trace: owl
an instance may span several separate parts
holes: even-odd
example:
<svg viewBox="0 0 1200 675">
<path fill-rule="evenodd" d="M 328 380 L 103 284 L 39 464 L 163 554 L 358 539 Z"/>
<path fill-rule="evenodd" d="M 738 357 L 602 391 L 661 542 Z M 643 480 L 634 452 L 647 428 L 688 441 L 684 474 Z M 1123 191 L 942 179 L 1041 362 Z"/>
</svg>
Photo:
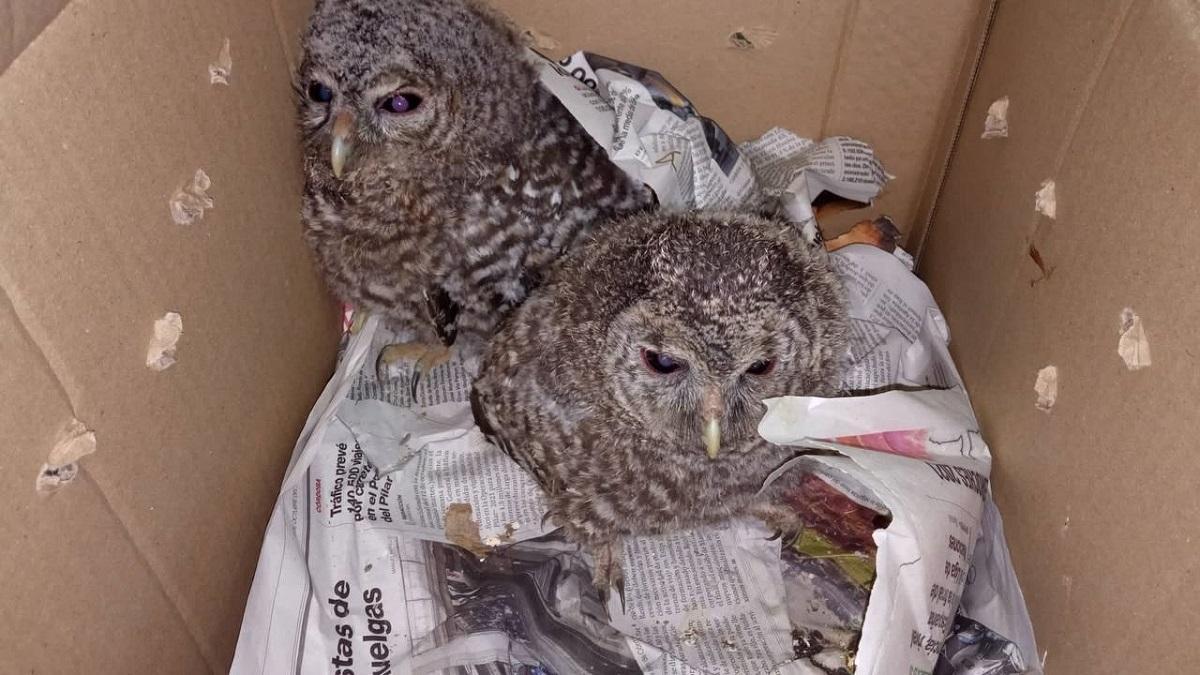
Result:
<svg viewBox="0 0 1200 675">
<path fill-rule="evenodd" d="M 475 0 L 319 0 L 303 40 L 304 55 L 296 79 L 305 179 L 302 214 L 305 235 L 331 291 L 360 310 L 384 316 L 404 341 L 382 355 L 416 360 L 417 373 L 448 357 L 451 344 L 468 360 L 478 357 L 500 318 L 523 300 L 553 262 L 599 221 L 651 206 L 653 193 L 623 174 L 553 95 L 543 89 L 518 33 L 503 16 Z"/>
<path fill-rule="evenodd" d="M 755 432 L 768 398 L 786 395 L 830 395 L 836 393 L 841 366 L 847 353 L 848 318 L 841 285 L 822 256 L 812 250 L 790 224 L 753 215 L 656 211 L 633 215 L 598 230 L 589 241 L 564 257 L 545 283 L 511 314 L 488 348 L 471 400 L 479 428 L 535 478 L 548 499 L 548 517 L 595 556 L 595 583 L 604 594 L 611 586 L 621 589 L 620 555 L 623 536 L 661 533 L 744 515 L 758 516 L 780 531 L 796 529 L 794 513 L 772 505 L 771 494 L 758 495 L 767 476 L 795 453 L 765 441 Z"/>
</svg>

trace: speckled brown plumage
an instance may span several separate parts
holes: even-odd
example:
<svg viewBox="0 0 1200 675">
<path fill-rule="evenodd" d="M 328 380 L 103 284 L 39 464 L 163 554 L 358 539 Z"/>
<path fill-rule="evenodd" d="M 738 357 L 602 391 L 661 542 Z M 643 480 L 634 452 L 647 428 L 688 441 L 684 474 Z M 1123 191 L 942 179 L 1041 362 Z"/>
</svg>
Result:
<svg viewBox="0 0 1200 675">
<path fill-rule="evenodd" d="M 304 39 L 305 55 L 298 74 L 299 113 L 304 145 L 305 186 L 303 212 L 306 237 L 333 292 L 356 307 L 385 315 L 403 338 L 426 343 L 455 341 L 466 357 L 477 354 L 502 315 L 521 301 L 551 263 L 597 220 L 648 206 L 650 193 L 627 178 L 551 94 L 542 89 L 517 35 L 502 16 L 472 0 L 327 0 L 318 3 Z M 349 131 L 343 135 L 353 149 L 339 179 L 331 168 L 331 147 L 340 115 Z"/>
<path fill-rule="evenodd" d="M 552 518 L 605 561 L 618 555 L 621 535 L 658 533 L 751 512 L 772 519 L 767 500 L 755 496 L 768 474 L 793 454 L 789 449 L 771 445 L 756 435 L 763 399 L 788 394 L 830 394 L 835 391 L 846 344 L 848 322 L 841 286 L 825 263 L 788 224 L 749 215 L 658 213 L 636 215 L 598 231 L 593 240 L 565 257 L 545 284 L 514 312 L 489 346 L 475 390 L 475 412 L 481 427 L 536 478 L 549 498 Z M 710 419 L 717 419 L 721 432 L 720 451 L 710 460 L 704 431 Z"/>
</svg>

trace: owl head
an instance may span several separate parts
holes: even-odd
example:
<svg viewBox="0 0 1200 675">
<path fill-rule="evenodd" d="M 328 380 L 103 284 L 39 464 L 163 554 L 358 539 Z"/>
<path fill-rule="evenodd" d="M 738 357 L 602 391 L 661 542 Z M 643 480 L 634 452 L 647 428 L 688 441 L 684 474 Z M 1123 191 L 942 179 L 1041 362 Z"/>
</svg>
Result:
<svg viewBox="0 0 1200 675">
<path fill-rule="evenodd" d="M 500 152 L 528 122 L 537 74 L 526 60 L 519 36 L 501 15 L 475 0 L 319 0 L 303 39 L 304 55 L 296 79 L 300 125 L 305 144 L 307 170 L 329 179 L 351 178 L 357 168 L 371 168 L 393 176 L 427 174 L 448 166 L 463 166 L 489 152 Z"/>
<path fill-rule="evenodd" d="M 824 261 L 810 250 L 790 225 L 747 215 L 662 213 L 633 218 L 623 241 L 600 255 L 619 273 L 603 282 L 625 285 L 628 291 L 602 335 L 605 370 L 612 399 L 644 427 L 665 438 L 682 439 L 685 446 L 710 457 L 747 451 L 757 443 L 756 427 L 765 409 L 763 399 L 785 395 L 832 394 L 847 346 L 847 316 L 841 286 Z"/>
</svg>

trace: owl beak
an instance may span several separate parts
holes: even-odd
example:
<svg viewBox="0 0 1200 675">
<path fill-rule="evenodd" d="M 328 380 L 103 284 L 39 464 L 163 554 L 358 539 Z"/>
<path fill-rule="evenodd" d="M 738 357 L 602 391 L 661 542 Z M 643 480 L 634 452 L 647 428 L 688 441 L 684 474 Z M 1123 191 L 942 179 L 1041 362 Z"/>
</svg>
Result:
<svg viewBox="0 0 1200 675">
<path fill-rule="evenodd" d="M 709 458 L 714 460 L 718 457 L 721 441 L 721 433 L 719 420 L 715 418 L 710 418 L 705 421 L 703 433 L 707 452 Z"/>
<path fill-rule="evenodd" d="M 334 122 L 332 134 L 331 163 L 334 176 L 341 179 L 344 168 L 353 150 L 353 142 L 352 138 L 354 123 L 352 113 L 344 110 L 337 113 Z"/>
<path fill-rule="evenodd" d="M 716 459 L 719 453 L 721 442 L 721 432 L 720 421 L 722 410 L 722 404 L 720 392 L 717 388 L 712 388 L 705 393 L 703 404 L 703 437 L 708 457 L 712 460 Z"/>
</svg>

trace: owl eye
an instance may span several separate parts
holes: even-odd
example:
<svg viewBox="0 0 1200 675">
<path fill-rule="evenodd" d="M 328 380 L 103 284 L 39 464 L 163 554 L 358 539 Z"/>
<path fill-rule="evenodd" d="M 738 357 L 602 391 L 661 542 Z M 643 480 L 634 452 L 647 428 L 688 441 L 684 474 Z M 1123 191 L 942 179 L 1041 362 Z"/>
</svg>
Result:
<svg viewBox="0 0 1200 675">
<path fill-rule="evenodd" d="M 332 99 L 334 94 L 332 89 L 326 85 L 315 81 L 310 83 L 307 92 L 310 99 L 316 102 L 323 103 L 329 103 Z"/>
<path fill-rule="evenodd" d="M 399 114 L 411 112 L 417 109 L 422 101 L 421 97 L 414 94 L 406 93 L 397 93 L 380 99 L 378 106 L 381 110 L 392 113 Z"/>
<path fill-rule="evenodd" d="M 645 366 L 654 373 L 664 375 L 677 372 L 686 368 L 686 362 L 674 358 L 665 354 L 646 349 L 641 349 L 642 360 Z"/>
<path fill-rule="evenodd" d="M 765 375 L 771 372 L 775 366 L 775 361 L 771 359 L 764 359 L 755 362 L 747 368 L 746 373 L 757 376 Z"/>
</svg>

